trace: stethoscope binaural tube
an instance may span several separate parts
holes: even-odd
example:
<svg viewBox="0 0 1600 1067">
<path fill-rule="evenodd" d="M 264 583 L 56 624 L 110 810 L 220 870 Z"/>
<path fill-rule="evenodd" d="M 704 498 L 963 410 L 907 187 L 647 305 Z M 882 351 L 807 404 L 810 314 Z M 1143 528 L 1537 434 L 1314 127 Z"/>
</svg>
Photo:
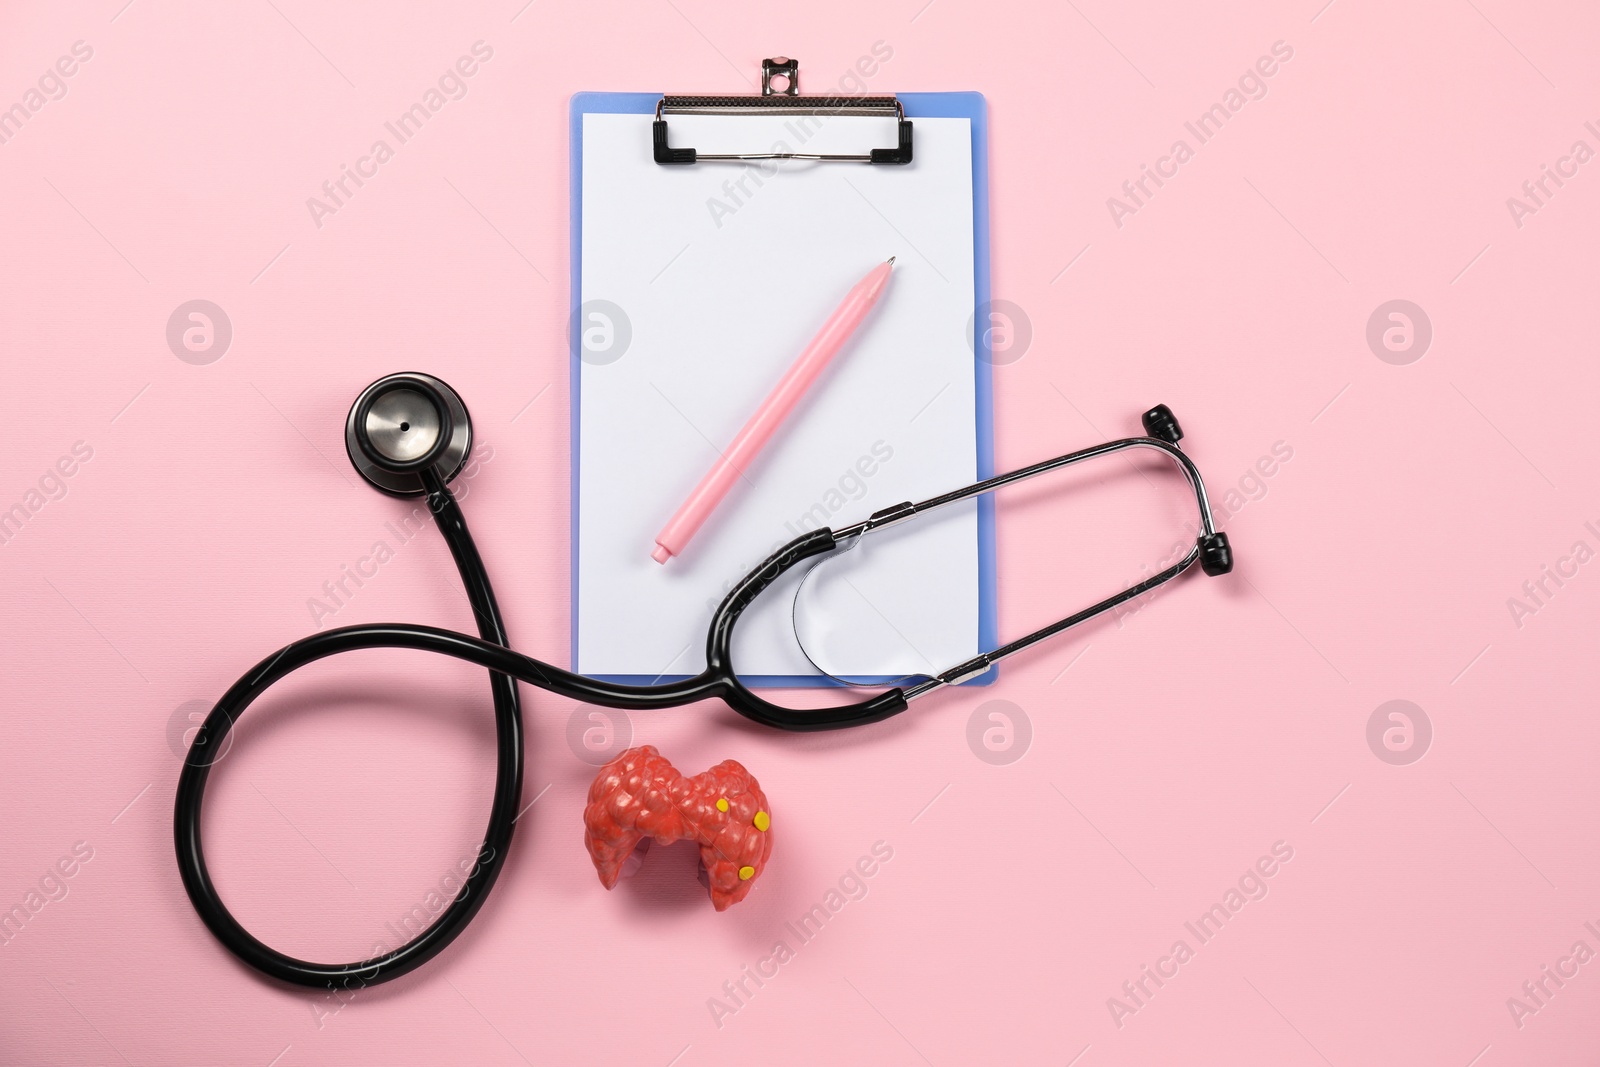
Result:
<svg viewBox="0 0 1600 1067">
<path fill-rule="evenodd" d="M 175 800 L 174 837 L 180 876 L 196 911 L 219 941 L 244 962 L 276 980 L 319 989 L 355 989 L 392 980 L 427 962 L 461 933 L 482 906 L 504 866 L 520 809 L 524 741 L 516 680 L 583 702 L 635 710 L 670 708 L 715 698 L 756 723 L 789 731 L 831 730 L 877 722 L 904 711 L 912 699 L 980 673 L 995 661 L 1102 612 L 1179 575 L 1198 561 L 1208 574 L 1227 573 L 1233 562 L 1225 534 L 1215 532 L 1200 473 L 1175 445 L 1182 432 L 1162 405 L 1143 416 L 1148 437 L 1126 439 L 1051 460 L 916 504 L 897 505 L 838 532 L 825 528 L 807 532 L 780 548 L 736 584 L 714 612 L 707 635 L 706 669 L 695 677 L 659 685 L 631 686 L 585 677 L 511 650 L 491 584 L 449 482 L 462 468 L 472 440 L 470 422 L 461 400 L 445 383 L 425 375 L 402 373 L 374 382 L 354 404 L 347 425 L 347 449 L 359 473 L 376 488 L 395 496 L 423 496 L 453 556 L 478 623 L 479 636 L 414 624 L 359 625 L 329 630 L 289 644 L 251 669 L 224 694 L 195 735 L 181 771 Z M 207 776 L 230 731 L 248 707 L 272 685 L 303 666 L 340 653 L 369 648 L 413 649 L 456 658 L 488 669 L 494 704 L 497 745 L 496 785 L 478 862 L 438 920 L 409 942 L 355 963 L 322 965 L 276 951 L 249 933 L 228 911 L 209 875 L 200 832 Z M 788 709 L 759 697 L 739 680 L 732 659 L 732 636 L 741 614 L 782 575 L 806 559 L 825 556 L 863 533 L 1061 466 L 1131 447 L 1156 448 L 1178 461 L 1196 493 L 1202 534 L 1183 560 L 1113 598 L 909 688 L 894 687 L 852 703 L 816 709 Z"/>
</svg>

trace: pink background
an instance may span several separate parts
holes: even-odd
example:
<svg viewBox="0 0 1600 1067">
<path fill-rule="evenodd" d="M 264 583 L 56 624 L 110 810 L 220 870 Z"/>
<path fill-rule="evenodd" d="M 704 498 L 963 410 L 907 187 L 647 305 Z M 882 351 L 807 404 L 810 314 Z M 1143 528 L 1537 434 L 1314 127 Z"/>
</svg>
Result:
<svg viewBox="0 0 1600 1067">
<path fill-rule="evenodd" d="M 1582 540 L 1600 549 L 1594 446 L 1594 258 L 1600 163 L 1589 162 L 1519 227 L 1505 203 L 1600 120 L 1591 5 L 1454 0 L 1159 5 L 821 1 L 783 5 L 547 0 L 421 5 L 97 0 L 89 4 L 9 3 L 0 17 L 0 106 L 17 102 L 80 39 L 94 53 L 0 150 L 5 227 L 0 507 L 18 503 L 79 440 L 94 454 L 0 551 L 1 907 L 20 905 L 79 841 L 94 854 L 0 951 L 0 1060 L 24 1064 L 667 1063 L 1481 1064 L 1594 1062 L 1600 963 L 1591 962 L 1519 1026 L 1506 1003 L 1600 921 L 1594 688 L 1600 564 L 1584 565 L 1518 626 L 1506 602 Z M 809 89 L 829 87 L 879 40 L 893 48 L 872 90 L 980 89 L 990 100 L 994 290 L 1032 320 L 1032 347 L 995 373 L 1001 468 L 1136 431 L 1139 410 L 1170 403 L 1217 498 L 1244 483 L 1225 522 L 1240 563 L 1227 579 L 1188 578 L 1119 624 L 1108 619 L 1007 667 L 999 687 L 940 694 L 896 721 L 855 732 L 796 737 L 748 727 L 719 705 L 634 716 L 633 731 L 691 773 L 729 756 L 750 766 L 774 802 L 775 859 L 747 903 L 715 915 L 682 852 L 668 852 L 608 896 L 581 849 L 579 814 L 591 770 L 564 741 L 573 705 L 527 689 L 529 808 L 501 882 L 470 931 L 429 967 L 345 1003 L 265 983 L 218 947 L 187 904 L 171 854 L 172 720 L 312 625 L 306 602 L 407 508 L 362 486 L 341 453 L 344 412 L 363 384 L 395 369 L 435 371 L 462 391 L 493 451 L 466 503 L 518 648 L 563 663 L 568 650 L 567 105 L 582 89 L 745 91 L 762 55 L 797 54 Z M 251 711 L 211 790 L 206 834 L 217 881 L 242 921 L 271 944 L 320 959 L 356 958 L 479 840 L 492 782 L 492 731 L 481 673 L 416 655 L 364 653 L 308 670 Z M 1188 505 L 1167 471 L 1115 461 L 1000 502 L 1001 629 L 1013 634 L 1115 588 L 1167 553 Z M 431 530 L 404 547 L 335 619 L 471 625 L 446 549 Z M 480 39 L 494 57 L 342 210 L 314 225 L 305 202 Z M 707 1005 L 880 840 L 894 858 L 719 1029 Z M 1294 50 L 1254 99 L 1119 228 L 1107 204 L 1280 41 Z M 226 309 L 234 339 L 209 366 L 176 359 L 163 334 L 174 308 L 201 297 Z M 1380 361 L 1364 337 L 1375 307 L 1414 300 L 1432 321 L 1432 347 L 1408 366 Z M 1381 761 L 1366 740 L 1375 708 L 1412 700 L 1432 723 L 1431 749 L 1409 766 Z M 968 719 L 994 699 L 1019 707 L 1033 734 L 1021 760 L 992 766 L 968 748 Z M 1281 840 L 1294 854 L 1208 945 L 1184 930 Z M 1183 937 L 1195 955 L 1119 1026 L 1106 1002 Z M 1293 458 L 1249 475 L 1280 441 Z"/>
</svg>

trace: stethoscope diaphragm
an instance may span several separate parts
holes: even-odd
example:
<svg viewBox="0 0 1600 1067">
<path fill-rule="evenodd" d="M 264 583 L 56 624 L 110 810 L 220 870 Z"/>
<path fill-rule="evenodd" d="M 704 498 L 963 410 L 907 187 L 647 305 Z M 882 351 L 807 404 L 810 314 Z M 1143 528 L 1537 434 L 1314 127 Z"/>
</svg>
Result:
<svg viewBox="0 0 1600 1067">
<path fill-rule="evenodd" d="M 408 372 L 386 376 L 368 386 L 352 405 L 347 420 L 345 437 L 348 456 L 362 478 L 385 494 L 401 497 L 420 497 L 426 492 L 419 472 L 425 468 L 436 469 L 446 484 L 460 472 L 471 450 L 472 432 L 469 414 L 459 395 L 449 385 L 430 375 Z"/>
</svg>

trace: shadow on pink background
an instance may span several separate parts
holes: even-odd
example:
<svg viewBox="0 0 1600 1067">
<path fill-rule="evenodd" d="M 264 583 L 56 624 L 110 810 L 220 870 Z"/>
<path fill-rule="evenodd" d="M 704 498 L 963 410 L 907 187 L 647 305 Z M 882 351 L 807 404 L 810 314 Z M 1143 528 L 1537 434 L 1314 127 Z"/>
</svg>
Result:
<svg viewBox="0 0 1600 1067">
<path fill-rule="evenodd" d="M 1600 878 L 1594 701 L 1600 500 L 1594 468 L 1594 255 L 1600 170 L 1592 8 L 1482 0 L 1215 5 L 814 3 L 777 9 L 676 0 L 394 6 L 99 0 L 91 4 L 10 4 L 0 19 L 0 124 L 5 228 L 0 507 L 24 506 L 0 548 L 1 908 L 25 908 L 0 950 L 0 1061 L 21 1064 L 625 1063 L 630 1064 L 1584 1064 L 1600 1050 Z M 1170 403 L 1219 503 L 1240 564 L 1227 579 L 1187 579 L 1125 618 L 1104 621 L 1007 666 L 998 687 L 941 694 L 890 723 L 839 735 L 779 736 L 710 705 L 633 717 L 630 732 L 692 772 L 731 757 L 754 770 L 773 802 L 778 849 L 756 893 L 716 915 L 681 850 L 665 850 L 613 894 L 602 892 L 581 845 L 580 807 L 592 769 L 565 740 L 577 706 L 527 689 L 527 811 L 502 881 L 468 933 L 420 972 L 346 999 L 271 986 L 235 962 L 200 925 L 178 882 L 169 827 L 183 728 L 252 662 L 316 627 L 308 604 L 410 509 L 362 486 L 342 454 L 342 419 L 362 385 L 396 369 L 430 370 L 461 390 L 491 450 L 465 502 L 518 648 L 562 664 L 568 647 L 567 98 L 579 89 L 746 92 L 763 55 L 798 55 L 806 89 L 830 88 L 880 41 L 891 50 L 870 90 L 981 90 L 990 101 L 994 290 L 1031 322 L 1032 345 L 995 370 L 999 467 L 1136 432 L 1143 408 Z M 242 922 L 275 947 L 325 960 L 360 957 L 477 846 L 493 785 L 492 729 L 481 671 L 404 654 L 360 653 L 303 672 L 250 711 L 209 795 L 207 838 L 215 878 Z M 1117 588 L 1168 552 L 1189 507 L 1167 471 L 1117 462 L 999 500 L 1000 624 L 1013 635 Z M 407 543 L 324 625 L 399 620 L 472 628 L 446 549 L 430 529 Z M 478 42 L 481 61 L 457 93 L 330 215 L 306 206 Z M 168 317 L 193 299 L 221 307 L 232 338 L 184 361 L 167 342 Z M 809 942 L 788 929 L 875 848 L 893 854 Z M 1235 88 L 1239 107 L 1203 142 L 1186 128 Z M 733 997 L 783 939 L 793 957 Z M 1191 927 L 1217 903 L 1230 917 L 1203 939 Z"/>
</svg>

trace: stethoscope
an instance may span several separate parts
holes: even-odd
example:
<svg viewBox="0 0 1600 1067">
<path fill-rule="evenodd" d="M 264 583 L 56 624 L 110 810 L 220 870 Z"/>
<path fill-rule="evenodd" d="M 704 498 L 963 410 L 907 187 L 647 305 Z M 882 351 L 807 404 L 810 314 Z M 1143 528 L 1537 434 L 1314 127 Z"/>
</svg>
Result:
<svg viewBox="0 0 1600 1067">
<path fill-rule="evenodd" d="M 424 497 L 459 569 L 480 637 L 422 625 L 380 623 L 327 630 L 285 646 L 253 667 L 222 696 L 197 732 L 186 757 L 176 792 L 174 831 L 179 870 L 189 897 L 206 926 L 239 959 L 273 978 L 306 987 L 351 989 L 392 980 L 426 963 L 462 932 L 486 900 L 508 855 L 522 789 L 523 743 L 520 703 L 514 679 L 586 703 L 635 710 L 671 708 L 715 697 L 752 721 L 787 731 L 817 731 L 865 725 L 891 717 L 933 691 L 976 677 L 1001 660 L 1170 582 L 1198 562 L 1206 575 L 1225 575 L 1233 566 L 1227 535 L 1216 531 L 1204 484 L 1195 464 L 1177 447 L 1182 433 L 1169 408 L 1161 404 L 1142 415 L 1146 436 L 1116 440 L 1040 462 L 921 502 L 896 504 L 842 529 L 814 529 L 785 544 L 739 581 L 720 603 L 709 624 L 705 670 L 690 679 L 654 685 L 623 685 L 575 674 L 511 650 L 490 582 L 450 483 L 466 464 L 473 440 L 469 415 L 458 394 L 443 382 L 423 373 L 391 374 L 365 388 L 352 407 L 346 423 L 346 451 L 359 474 L 376 489 L 395 497 Z M 271 685 L 309 663 L 344 652 L 380 647 L 423 650 L 487 667 L 495 709 L 498 767 L 490 817 L 478 861 L 454 898 L 431 926 L 400 947 L 348 965 L 313 963 L 276 951 L 250 934 L 228 911 L 208 874 L 201 838 L 202 805 L 208 773 L 240 716 Z M 1180 559 L 1108 599 L 937 674 L 924 675 L 856 702 L 820 709 L 789 709 L 757 696 L 738 679 L 730 652 L 735 623 L 762 592 L 799 563 L 855 546 L 865 535 L 1050 471 L 1132 448 L 1154 450 L 1176 462 L 1197 498 L 1201 534 Z"/>
</svg>

